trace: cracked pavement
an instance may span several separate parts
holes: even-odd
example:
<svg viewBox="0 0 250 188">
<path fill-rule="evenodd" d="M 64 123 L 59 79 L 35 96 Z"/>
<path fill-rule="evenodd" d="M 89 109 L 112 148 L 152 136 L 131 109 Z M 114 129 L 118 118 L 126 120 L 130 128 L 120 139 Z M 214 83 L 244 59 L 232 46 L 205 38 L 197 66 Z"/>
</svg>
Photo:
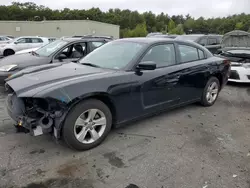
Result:
<svg viewBox="0 0 250 188">
<path fill-rule="evenodd" d="M 195 104 L 162 113 L 156 116 L 132 123 L 121 128 L 113 130 L 103 144 L 91 150 L 83 152 L 77 152 L 67 148 L 63 142 L 57 142 L 49 135 L 33 137 L 23 133 L 16 133 L 11 121 L 4 109 L 4 101 L 5 97 L 3 92 L 0 97 L 0 188 L 7 188 L 72 188 L 76 187 L 85 188 L 190 188 L 232 188 L 236 187 L 245 188 L 250 188 L 250 85 L 239 85 L 235 84 L 226 86 L 220 94 L 219 98 L 214 106 L 207 108 Z"/>
</svg>

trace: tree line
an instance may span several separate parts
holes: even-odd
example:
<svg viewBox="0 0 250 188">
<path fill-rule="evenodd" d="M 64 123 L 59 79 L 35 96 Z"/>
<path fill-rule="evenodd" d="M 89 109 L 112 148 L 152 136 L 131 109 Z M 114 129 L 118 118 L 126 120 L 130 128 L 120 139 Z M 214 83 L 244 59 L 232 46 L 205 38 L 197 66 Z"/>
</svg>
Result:
<svg viewBox="0 0 250 188">
<path fill-rule="evenodd" d="M 120 37 L 133 37 L 144 36 L 152 32 L 158 32 L 174 34 L 195 33 L 203 33 L 201 34 L 212 33 L 222 34 L 237 29 L 250 32 L 250 14 L 244 14 L 244 13 L 221 18 L 210 18 L 206 19 L 202 17 L 196 19 L 189 15 L 176 15 L 170 16 L 166 13 L 162 13 L 157 15 L 150 11 L 148 12 L 140 13 L 137 11 L 114 9 L 110 9 L 106 12 L 102 11 L 98 8 L 92 8 L 87 10 L 83 9 L 73 9 L 65 8 L 62 10 L 54 10 L 42 5 L 38 5 L 32 2 L 27 2 L 23 3 L 17 2 L 12 2 L 10 6 L 0 5 L 0 20 L 17 20 L 19 21 L 24 20 L 31 21 L 54 20 L 83 20 L 87 19 L 97 21 L 113 24 L 120 25 Z"/>
</svg>

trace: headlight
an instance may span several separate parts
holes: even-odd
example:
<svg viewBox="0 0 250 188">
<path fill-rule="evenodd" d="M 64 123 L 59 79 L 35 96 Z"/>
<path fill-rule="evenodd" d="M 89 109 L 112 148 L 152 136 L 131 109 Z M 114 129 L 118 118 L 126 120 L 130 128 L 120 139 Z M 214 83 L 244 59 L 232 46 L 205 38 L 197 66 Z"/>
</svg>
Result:
<svg viewBox="0 0 250 188">
<path fill-rule="evenodd" d="M 0 71 L 7 72 L 8 72 L 16 68 L 18 66 L 14 64 L 10 65 L 5 65 L 0 67 Z"/>
</svg>

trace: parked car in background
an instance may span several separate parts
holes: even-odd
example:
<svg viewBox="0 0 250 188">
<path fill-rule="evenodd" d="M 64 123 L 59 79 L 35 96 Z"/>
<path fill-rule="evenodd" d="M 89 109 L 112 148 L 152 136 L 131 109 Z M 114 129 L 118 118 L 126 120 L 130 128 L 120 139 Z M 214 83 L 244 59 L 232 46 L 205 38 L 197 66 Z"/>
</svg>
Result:
<svg viewBox="0 0 250 188">
<path fill-rule="evenodd" d="M 0 45 L 3 44 L 5 44 L 13 40 L 12 38 L 5 36 L 0 36 Z"/>
<path fill-rule="evenodd" d="M 236 30 L 225 34 L 223 37 L 222 42 L 222 52 L 220 53 L 220 57 L 222 57 L 231 61 L 231 70 L 230 74 L 229 81 L 233 82 L 250 83 L 250 33 L 243 31 Z"/>
<path fill-rule="evenodd" d="M 41 45 L 40 47 L 31 48 L 23 50 L 21 50 L 15 53 L 16 54 L 21 54 L 26 53 L 33 52 L 42 47 Z M 56 40 L 59 40 L 56 38 L 48 38 L 49 42 L 50 43 Z M 45 44 L 42 46 L 46 45 L 47 45 L 47 43 Z"/>
<path fill-rule="evenodd" d="M 22 36 L 24 37 L 20 37 L 16 38 L 9 43 L 0 45 L 0 56 L 7 56 L 12 55 L 21 50 L 32 48 L 40 47 L 44 45 L 49 43 L 49 42 L 48 38 L 43 37 L 31 36 Z"/>
<path fill-rule="evenodd" d="M 150 36 L 147 37 L 156 38 L 170 38 L 174 39 L 179 35 L 173 35 L 161 34 L 157 35 L 159 34 Z"/>
<path fill-rule="evenodd" d="M 222 35 L 212 34 L 204 35 L 206 34 L 191 34 L 187 35 L 180 35 L 176 37 L 176 39 L 181 40 L 187 40 L 195 42 L 207 48 L 210 52 L 214 54 L 218 54 L 219 50 L 221 49 L 221 45 Z"/>
<path fill-rule="evenodd" d="M 7 103 L 7 111 L 18 127 L 28 131 L 33 135 L 40 135 L 46 133 L 52 133 L 58 139 L 63 138 L 69 146 L 78 150 L 90 149 L 98 145 L 107 137 L 112 125 L 118 126 L 131 121 L 169 109 L 200 101 L 203 106 L 210 106 L 214 104 L 221 90 L 227 81 L 230 67 L 230 63 L 226 60 L 214 56 L 205 48 L 195 43 L 170 39 L 154 38 L 126 38 L 112 41 L 97 49 L 83 58 L 77 63 L 69 63 L 56 67 L 38 72 L 24 72 L 15 77 L 10 77 L 5 85 L 9 93 Z"/>
<path fill-rule="evenodd" d="M 0 84 L 4 85 L 4 80 L 8 77 L 21 70 L 28 67 L 33 66 L 38 66 L 36 70 L 40 69 L 38 65 L 44 65 L 54 63 L 60 63 L 56 65 L 59 65 L 64 63 L 73 62 L 77 62 L 81 58 L 85 56 L 92 51 L 109 41 L 103 38 L 92 38 L 69 38 L 65 39 L 57 40 L 29 53 L 16 54 L 11 56 L 6 57 L 0 60 Z"/>
</svg>

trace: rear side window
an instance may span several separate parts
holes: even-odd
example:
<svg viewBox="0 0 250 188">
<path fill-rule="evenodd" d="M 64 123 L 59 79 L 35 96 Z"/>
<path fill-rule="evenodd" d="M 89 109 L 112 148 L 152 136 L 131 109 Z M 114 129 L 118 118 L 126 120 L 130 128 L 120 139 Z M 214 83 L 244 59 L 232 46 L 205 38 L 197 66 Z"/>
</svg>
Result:
<svg viewBox="0 0 250 188">
<path fill-rule="evenodd" d="M 43 43 L 43 40 L 40 38 L 32 38 L 31 41 L 32 39 L 32 43 Z"/>
<path fill-rule="evenodd" d="M 97 41 L 95 42 L 90 42 L 91 48 L 93 50 L 103 45 L 104 44 L 106 43 L 102 41 Z"/>
<path fill-rule="evenodd" d="M 217 45 L 218 44 L 216 38 L 209 38 L 208 41 L 208 45 Z"/>
<path fill-rule="evenodd" d="M 202 38 L 199 42 L 199 44 L 203 46 L 207 45 L 207 38 Z"/>
<path fill-rule="evenodd" d="M 197 48 L 191 46 L 185 45 L 179 45 L 180 57 L 181 64 L 182 63 L 190 62 L 192 61 L 196 61 L 200 59 L 199 57 L 198 50 Z"/>
</svg>

